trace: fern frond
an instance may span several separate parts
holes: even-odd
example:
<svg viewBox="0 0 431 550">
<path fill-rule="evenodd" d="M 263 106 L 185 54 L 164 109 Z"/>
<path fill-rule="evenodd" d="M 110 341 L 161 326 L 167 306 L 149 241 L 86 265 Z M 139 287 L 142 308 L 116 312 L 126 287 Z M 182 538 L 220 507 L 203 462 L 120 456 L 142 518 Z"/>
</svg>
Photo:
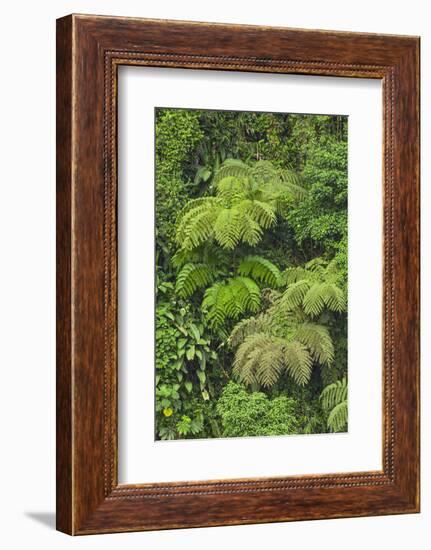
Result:
<svg viewBox="0 0 431 550">
<path fill-rule="evenodd" d="M 346 310 L 346 301 L 344 292 L 333 283 L 314 283 L 304 297 L 303 304 L 305 313 L 311 316 L 317 316 L 322 312 L 325 306 L 332 311 L 341 312 Z"/>
<path fill-rule="evenodd" d="M 178 220 L 182 219 L 185 214 L 192 210 L 202 207 L 206 209 L 210 206 L 220 204 L 220 200 L 216 197 L 206 196 L 204 197 L 200 197 L 189 200 L 182 208 L 178 214 Z"/>
<path fill-rule="evenodd" d="M 299 198 L 303 198 L 307 193 L 306 189 L 305 189 L 300 185 L 301 181 L 298 175 L 294 170 L 290 169 L 283 169 L 279 171 L 281 181 L 288 186 L 289 190 L 293 196 Z"/>
<path fill-rule="evenodd" d="M 325 269 L 326 271 L 326 264 L 327 262 L 321 257 L 316 257 L 309 261 L 305 264 L 305 269 L 310 272 L 318 273 L 323 276 Z"/>
<path fill-rule="evenodd" d="M 302 305 L 304 299 L 310 288 L 310 284 L 307 280 L 303 279 L 290 285 L 287 289 L 282 295 L 279 303 L 281 307 L 287 311 L 291 311 L 296 308 Z"/>
<path fill-rule="evenodd" d="M 188 250 L 183 248 L 178 249 L 171 261 L 173 266 L 178 270 L 188 263 L 201 264 L 205 264 L 210 267 L 215 271 L 217 271 L 226 263 L 226 254 L 219 246 L 210 242 L 192 250 Z"/>
<path fill-rule="evenodd" d="M 207 315 L 210 322 L 212 326 L 220 326 L 224 323 L 226 315 L 223 302 L 224 283 L 216 283 L 206 290 L 202 304 L 202 309 L 208 312 Z"/>
<path fill-rule="evenodd" d="M 250 385 L 258 383 L 256 376 L 254 358 L 256 357 L 251 354 L 256 350 L 261 350 L 271 339 L 270 337 L 264 334 L 255 334 L 247 337 L 239 347 L 235 356 L 233 367 L 233 375 L 241 381 L 248 385 Z"/>
<path fill-rule="evenodd" d="M 276 220 L 276 215 L 274 207 L 268 203 L 257 200 L 252 201 L 248 202 L 248 213 L 254 221 L 256 221 L 262 228 L 267 229 L 271 227 L 275 224 Z"/>
<path fill-rule="evenodd" d="M 312 359 L 306 347 L 298 341 L 292 341 L 284 345 L 283 353 L 286 370 L 298 385 L 305 386 L 309 381 L 311 376 L 312 366 Z"/>
<path fill-rule="evenodd" d="M 213 231 L 213 226 L 219 210 L 219 206 L 212 202 L 207 203 L 203 203 L 189 210 L 181 219 L 177 227 L 176 239 L 181 248 L 191 250 L 212 239 Z"/>
<path fill-rule="evenodd" d="M 260 333 L 248 336 L 238 349 L 235 358 L 233 366 L 233 374 L 240 381 L 248 385 L 258 384 L 267 387 L 274 385 L 278 379 L 284 365 L 283 360 L 282 345 L 283 341 L 272 336 Z"/>
<path fill-rule="evenodd" d="M 236 200 L 243 198 L 245 187 L 244 182 L 245 181 L 237 177 L 231 176 L 227 176 L 218 181 L 217 190 L 218 196 L 223 199 L 227 201 L 230 205 Z"/>
<path fill-rule="evenodd" d="M 283 371 L 289 374 L 298 385 L 305 385 L 310 380 L 312 367 L 312 358 L 304 345 L 296 341 L 288 342 L 282 338 L 263 333 L 248 335 L 237 350 L 234 362 L 233 373 L 239 380 L 246 384 L 258 384 L 265 387 L 271 387 L 276 383 Z"/>
<path fill-rule="evenodd" d="M 327 328 L 321 325 L 310 323 L 304 323 L 299 326 L 294 337 L 294 338 L 303 344 L 309 349 L 313 359 L 323 365 L 329 365 L 333 362 L 334 356 L 334 347 L 331 337 Z"/>
<path fill-rule="evenodd" d="M 193 262 L 194 257 L 193 252 L 185 249 L 180 249 L 176 250 L 178 251 L 172 256 L 171 262 L 173 266 L 177 269 L 181 269 L 185 264 Z"/>
<path fill-rule="evenodd" d="M 219 212 L 216 220 L 214 224 L 214 236 L 219 245 L 227 249 L 234 249 L 238 243 L 241 235 L 240 231 L 239 212 L 233 208 L 222 208 Z"/>
<path fill-rule="evenodd" d="M 283 284 L 290 285 L 297 282 L 305 279 L 309 280 L 310 276 L 309 271 L 303 267 L 299 266 L 297 267 L 291 267 L 287 268 L 283 271 L 281 279 Z"/>
<path fill-rule="evenodd" d="M 260 160 L 255 162 L 251 169 L 251 172 L 254 178 L 264 183 L 269 183 L 279 179 L 279 171 L 270 161 L 266 160 Z"/>
<path fill-rule="evenodd" d="M 253 334 L 269 332 L 271 328 L 271 316 L 265 313 L 254 317 L 253 316 L 242 320 L 237 323 L 231 332 L 228 341 L 229 346 L 233 349 L 237 348 L 247 337 Z"/>
<path fill-rule="evenodd" d="M 273 341 L 265 347 L 261 349 L 258 348 L 259 354 L 257 357 L 258 361 L 256 367 L 256 379 L 261 386 L 268 388 L 272 387 L 278 380 L 283 370 L 285 358 L 284 359 L 283 348 L 278 341 Z"/>
<path fill-rule="evenodd" d="M 250 167 L 243 162 L 239 160 L 235 159 L 226 159 L 222 165 L 216 173 L 214 177 L 213 183 L 218 187 L 219 182 L 228 177 L 243 178 L 247 178 L 250 174 Z"/>
<path fill-rule="evenodd" d="M 345 291 L 334 282 L 334 277 L 339 276 L 331 262 L 328 263 L 321 258 L 315 258 L 307 263 L 304 267 L 294 267 L 288 268 L 282 273 L 281 280 L 283 283 L 288 285 L 283 302 L 286 307 L 295 307 L 302 305 L 305 313 L 313 317 L 317 316 L 322 312 L 325 307 L 332 311 L 339 312 L 347 311 L 347 300 Z M 306 284 L 308 284 L 307 292 L 303 295 L 300 293 L 306 288 Z M 292 293 L 293 300 L 289 299 Z"/>
<path fill-rule="evenodd" d="M 185 298 L 191 296 L 197 289 L 206 287 L 212 283 L 214 279 L 214 272 L 208 265 L 189 263 L 184 265 L 177 276 L 175 289 L 179 296 Z"/>
<path fill-rule="evenodd" d="M 348 390 L 347 379 L 344 377 L 343 379 L 329 385 L 324 388 L 320 396 L 320 398 L 322 405 L 325 410 L 329 410 L 334 408 L 337 405 L 344 401 L 347 401 Z"/>
<path fill-rule="evenodd" d="M 240 264 L 237 270 L 240 275 L 245 276 L 250 276 L 254 279 L 272 287 L 276 287 L 279 286 L 281 274 L 277 266 L 268 260 L 260 256 L 247 256 Z"/>
<path fill-rule="evenodd" d="M 240 303 L 244 305 L 243 310 L 253 313 L 257 312 L 260 308 L 261 302 L 261 295 L 259 286 L 251 278 L 240 276 L 230 280 L 230 285 L 232 286 L 235 296 Z"/>
<path fill-rule="evenodd" d="M 327 424 L 329 429 L 334 432 L 340 432 L 345 431 L 348 421 L 348 405 L 347 401 L 343 401 L 334 407 L 328 417 Z"/>
<path fill-rule="evenodd" d="M 261 302 L 260 291 L 259 287 L 253 280 L 246 277 L 237 277 L 228 279 L 226 283 L 217 283 L 206 290 L 202 304 L 202 308 L 206 312 L 211 325 L 215 328 L 220 328 L 227 318 L 236 320 L 242 315 L 246 313 L 253 313 L 259 310 Z"/>
<path fill-rule="evenodd" d="M 328 308 L 333 311 L 340 312 L 345 311 L 347 306 L 346 301 L 345 293 L 338 286 L 333 283 L 324 283 L 320 289 L 324 302 Z"/>
<path fill-rule="evenodd" d="M 317 316 L 321 313 L 325 306 L 325 301 L 324 296 L 322 292 L 323 285 L 318 283 L 313 284 L 304 297 L 303 301 L 303 305 L 305 313 L 313 317 Z"/>
<path fill-rule="evenodd" d="M 254 220 L 246 213 L 241 213 L 239 222 L 240 234 L 240 240 L 252 246 L 258 244 L 262 237 L 263 231 L 259 224 Z"/>
</svg>

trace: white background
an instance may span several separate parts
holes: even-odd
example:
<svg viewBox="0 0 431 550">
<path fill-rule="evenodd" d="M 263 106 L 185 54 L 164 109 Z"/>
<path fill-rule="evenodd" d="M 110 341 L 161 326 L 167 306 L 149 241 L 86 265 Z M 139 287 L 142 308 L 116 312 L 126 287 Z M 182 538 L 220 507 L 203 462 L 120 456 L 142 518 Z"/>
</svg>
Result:
<svg viewBox="0 0 431 550">
<path fill-rule="evenodd" d="M 6 549 L 25 548 L 61 549 L 66 548 L 104 548 L 199 549 L 244 547 L 256 549 L 272 544 L 282 547 L 353 549 L 388 547 L 396 550 L 410 547 L 421 550 L 429 547 L 429 526 L 431 522 L 430 425 L 431 412 L 430 385 L 431 339 L 426 337 L 431 332 L 431 287 L 426 282 L 431 279 L 431 209 L 430 166 L 426 153 L 431 150 L 430 92 L 431 40 L 429 2 L 384 0 L 349 3 L 344 0 L 285 2 L 274 0 L 260 2 L 221 0 L 214 2 L 191 1 L 84 0 L 35 3 L 16 0 L 2 6 L 2 71 L 0 127 L 2 139 L 0 222 L 1 249 L 0 296 L 2 375 L 0 405 L 1 439 L 1 495 L 0 499 L 1 543 Z M 54 493 L 54 384 L 55 380 L 54 325 L 54 278 L 55 100 L 55 18 L 73 11 L 80 12 L 290 26 L 297 27 L 411 34 L 422 35 L 422 137 L 423 163 L 422 171 L 423 313 L 422 381 L 423 393 L 422 421 L 423 434 L 422 515 L 351 519 L 163 532 L 97 536 L 73 539 L 53 531 Z"/>
<path fill-rule="evenodd" d="M 138 67 L 121 67 L 119 75 L 119 432 L 119 480 L 123 483 L 217 479 L 376 470 L 382 470 L 381 336 L 382 224 L 382 88 L 379 80 L 288 75 L 273 75 L 211 71 L 194 71 Z M 279 112 L 348 114 L 349 216 L 349 335 L 348 339 L 349 373 L 349 432 L 345 434 L 328 434 L 258 438 L 244 438 L 168 441 L 154 441 L 154 274 L 154 106 L 239 109 L 261 111 L 270 108 Z M 364 226 L 364 211 L 368 220 Z M 364 408 L 364 394 L 368 404 Z"/>
</svg>

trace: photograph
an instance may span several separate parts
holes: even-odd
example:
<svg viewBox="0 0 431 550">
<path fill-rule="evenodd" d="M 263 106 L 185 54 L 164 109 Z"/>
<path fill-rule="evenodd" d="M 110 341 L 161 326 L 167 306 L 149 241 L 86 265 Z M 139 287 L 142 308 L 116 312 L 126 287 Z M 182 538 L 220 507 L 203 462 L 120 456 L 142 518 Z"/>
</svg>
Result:
<svg viewBox="0 0 431 550">
<path fill-rule="evenodd" d="M 348 116 L 341 114 L 315 114 L 171 108 L 155 107 L 155 378 L 155 440 L 168 440 L 324 434 L 348 431 L 348 366 L 347 347 L 348 315 Z"/>
<path fill-rule="evenodd" d="M 264 3 L 219 1 L 58 0 L 54 2 L 7 2 L 3 8 L 2 156 L 1 271 L 2 368 L 1 539 L 4 550 L 120 550 L 211 550 L 287 546 L 306 550 L 428 549 L 431 518 L 430 434 L 431 337 L 431 215 L 431 164 L 424 153 L 431 150 L 431 31 L 428 2 L 389 0 L 348 3 L 342 0 Z"/>
</svg>

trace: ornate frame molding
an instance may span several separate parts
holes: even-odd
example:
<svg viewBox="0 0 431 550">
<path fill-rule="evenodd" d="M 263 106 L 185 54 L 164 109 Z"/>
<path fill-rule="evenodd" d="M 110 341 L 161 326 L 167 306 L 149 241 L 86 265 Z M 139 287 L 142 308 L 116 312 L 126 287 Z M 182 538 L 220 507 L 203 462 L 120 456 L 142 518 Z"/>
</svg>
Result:
<svg viewBox="0 0 431 550">
<path fill-rule="evenodd" d="M 418 38 L 255 27 L 83 16 L 71 16 L 58 20 L 58 248 L 58 441 L 57 445 L 58 529 L 72 534 L 348 516 L 412 512 L 419 510 L 418 372 L 419 352 L 418 192 L 419 180 L 418 95 L 419 45 Z M 119 65 L 130 65 L 376 78 L 383 80 L 384 124 L 384 164 L 383 367 L 383 471 L 200 482 L 119 485 L 117 474 L 117 253 L 116 226 L 117 168 L 117 70 Z M 229 46 L 201 46 L 202 39 L 216 44 L 219 37 L 229 38 Z M 265 35 L 267 44 L 261 47 L 253 43 Z M 277 52 L 277 57 L 268 56 L 268 48 Z M 399 141 L 406 133 L 411 141 Z"/>
</svg>

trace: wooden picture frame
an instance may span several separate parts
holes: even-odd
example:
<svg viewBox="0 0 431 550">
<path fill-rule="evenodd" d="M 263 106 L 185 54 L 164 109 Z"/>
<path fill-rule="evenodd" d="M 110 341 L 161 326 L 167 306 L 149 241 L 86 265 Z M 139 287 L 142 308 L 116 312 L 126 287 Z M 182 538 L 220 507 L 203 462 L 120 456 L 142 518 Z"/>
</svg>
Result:
<svg viewBox="0 0 431 550">
<path fill-rule="evenodd" d="M 72 535 L 97 533 L 407 513 L 419 512 L 419 38 L 415 37 L 249 26 L 75 15 L 57 20 L 57 529 Z M 384 167 L 383 359 L 383 471 L 198 482 L 119 485 L 117 475 L 117 255 L 116 226 L 117 168 L 117 70 L 120 65 L 172 67 L 382 79 L 383 86 Z"/>
</svg>

